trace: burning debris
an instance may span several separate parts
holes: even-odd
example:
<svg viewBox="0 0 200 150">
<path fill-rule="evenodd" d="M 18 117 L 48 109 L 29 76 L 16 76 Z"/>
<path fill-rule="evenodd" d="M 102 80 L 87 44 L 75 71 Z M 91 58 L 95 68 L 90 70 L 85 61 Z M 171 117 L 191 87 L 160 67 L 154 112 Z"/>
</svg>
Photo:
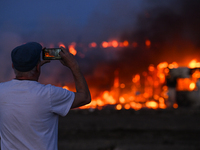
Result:
<svg viewBox="0 0 200 150">
<path fill-rule="evenodd" d="M 199 66 L 200 68 L 199 62 L 198 62 L 194 59 L 189 63 L 188 67 L 182 67 L 170 70 L 170 75 L 169 75 L 167 80 L 167 84 L 170 89 L 171 96 L 169 97 L 169 101 L 173 102 L 177 101 L 176 102 L 179 106 L 183 106 L 188 107 L 188 106 L 193 107 L 199 107 L 200 105 L 200 99 L 199 101 L 200 95 L 199 96 L 200 90 L 200 85 L 199 81 L 200 75 Z"/>
<path fill-rule="evenodd" d="M 188 67 L 179 67 L 178 63 L 174 62 L 170 64 L 166 62 L 160 63 L 156 66 L 152 64 L 148 66 L 148 70 L 138 74 L 132 75 L 131 81 L 127 82 L 122 82 L 127 80 L 121 79 L 120 73 L 121 75 L 120 69 L 116 69 L 113 73 L 113 78 L 109 78 L 110 82 L 112 82 L 112 86 L 109 87 L 105 90 L 101 90 L 95 85 L 90 85 L 95 83 L 89 82 L 89 87 L 91 87 L 91 93 L 93 98 L 92 102 L 88 105 L 80 108 L 83 109 L 90 109 L 88 108 L 97 109 L 102 109 L 106 107 L 114 108 L 118 110 L 123 109 L 133 109 L 138 110 L 144 108 L 156 109 L 175 108 L 179 106 L 199 106 L 198 95 L 198 81 L 200 77 L 200 70 L 199 72 L 200 63 L 193 59 L 188 65 Z M 108 48 L 108 46 L 113 48 L 124 47 L 130 47 L 134 48 L 135 43 L 130 43 L 127 41 L 119 42 L 115 41 L 105 42 L 105 41 L 98 47 L 104 48 Z M 72 54 L 77 55 L 79 54 L 76 49 L 76 43 L 69 45 L 68 47 L 73 49 Z M 93 42 L 88 45 L 91 48 L 97 48 L 97 43 Z M 150 46 L 150 40 L 145 46 Z M 71 89 L 65 85 L 65 86 L 62 88 Z M 66 47 L 63 43 L 60 46 Z M 83 59 L 85 55 L 83 52 L 82 57 Z"/>
<path fill-rule="evenodd" d="M 199 62 L 192 60 L 187 67 L 178 67 L 178 64 L 175 62 L 169 64 L 165 62 L 158 64 L 157 67 L 150 65 L 147 72 L 143 72 L 142 75 L 138 74 L 134 75 L 132 79 L 132 83 L 130 91 L 125 90 L 126 84 L 121 83 L 117 72 L 115 76 L 113 85 L 110 91 L 105 91 L 98 97 L 93 99 L 93 101 L 88 105 L 81 108 L 96 108 L 101 109 L 108 105 L 114 105 L 116 110 L 125 109 L 133 109 L 138 110 L 142 108 L 161 109 L 169 108 L 173 107 L 176 108 L 179 106 L 194 106 L 196 107 L 200 105 L 200 99 L 199 101 L 200 93 L 199 89 L 200 87 L 199 81 L 200 75 Z"/>
</svg>

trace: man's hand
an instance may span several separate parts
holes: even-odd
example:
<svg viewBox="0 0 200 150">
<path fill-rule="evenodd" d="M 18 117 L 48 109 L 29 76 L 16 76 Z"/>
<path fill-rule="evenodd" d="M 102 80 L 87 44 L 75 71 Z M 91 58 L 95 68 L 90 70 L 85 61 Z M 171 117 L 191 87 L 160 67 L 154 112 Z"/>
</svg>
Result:
<svg viewBox="0 0 200 150">
<path fill-rule="evenodd" d="M 73 55 L 69 52 L 68 48 L 66 49 L 62 47 L 59 47 L 63 50 L 59 52 L 61 53 L 59 53 L 62 59 L 63 60 L 60 60 L 63 65 L 69 67 L 72 71 L 72 69 L 76 69 L 79 68 L 78 62 L 76 60 Z"/>
</svg>

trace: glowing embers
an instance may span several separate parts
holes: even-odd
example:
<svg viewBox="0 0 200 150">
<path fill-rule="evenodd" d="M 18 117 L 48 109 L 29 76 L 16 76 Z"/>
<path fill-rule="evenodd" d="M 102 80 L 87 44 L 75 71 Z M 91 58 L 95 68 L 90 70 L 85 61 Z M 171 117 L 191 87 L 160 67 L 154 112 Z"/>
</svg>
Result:
<svg viewBox="0 0 200 150">
<path fill-rule="evenodd" d="M 200 77 L 200 62 L 197 62 L 196 59 L 194 59 L 189 63 L 188 67 L 189 65 L 188 71 L 189 69 L 188 73 L 189 72 L 187 77 L 177 78 L 176 82 L 177 80 L 177 83 L 176 90 L 179 91 L 191 91 L 198 90 L 197 87 L 196 83 L 197 83 Z M 185 73 L 186 75 L 186 73 L 182 71 L 183 73 L 181 74 Z"/>
<path fill-rule="evenodd" d="M 93 42 L 89 44 L 89 48 L 96 48 L 97 46 L 96 42 Z"/>
<path fill-rule="evenodd" d="M 154 101 L 150 101 L 146 102 L 147 109 L 148 108 L 157 109 L 158 107 L 158 103 Z"/>
<path fill-rule="evenodd" d="M 151 45 L 151 41 L 147 39 L 145 42 L 145 45 L 148 47 L 152 46 Z"/>
<path fill-rule="evenodd" d="M 179 78 L 177 79 L 177 83 L 176 90 L 179 91 L 191 91 L 195 90 L 196 86 L 196 81 L 195 83 L 194 79 L 190 78 Z"/>
<path fill-rule="evenodd" d="M 72 43 L 68 46 L 69 50 L 70 53 L 74 55 L 78 54 L 77 53 L 76 48 L 75 50 L 76 43 L 74 42 Z"/>
<path fill-rule="evenodd" d="M 78 54 L 77 53 L 77 50 L 75 49 L 76 45 L 75 41 L 74 43 L 73 41 L 70 45 L 69 43 L 68 49 L 69 47 L 69 52 L 74 55 Z M 62 42 L 61 42 L 58 43 L 59 47 L 67 48 L 66 47 Z"/>
<path fill-rule="evenodd" d="M 115 105 L 117 103 L 116 98 L 115 99 L 112 93 L 112 90 L 111 92 L 107 91 L 105 91 L 103 92 L 101 97 L 97 97 L 96 99 L 92 99 L 92 102 L 89 104 L 81 107 L 81 109 L 86 109 L 91 108 L 96 109 L 94 108 L 101 109 L 102 109 L 103 106 L 111 105 Z"/>
<path fill-rule="evenodd" d="M 200 77 L 200 69 L 198 68 L 199 69 L 194 69 L 194 71 L 192 71 L 192 78 L 197 79 L 199 79 Z"/>
<path fill-rule="evenodd" d="M 114 40 L 113 41 L 107 42 L 106 41 L 102 42 L 102 47 L 105 48 L 110 47 L 114 47 L 115 48 L 119 46 L 119 45 L 118 41 Z"/>
<path fill-rule="evenodd" d="M 102 41 L 102 46 L 103 48 L 107 48 L 109 45 L 109 43 L 105 41 L 103 43 Z"/>
<path fill-rule="evenodd" d="M 101 44 L 102 48 L 106 48 L 111 47 L 115 48 L 120 47 L 128 47 L 129 46 L 129 42 L 125 40 L 126 41 L 120 42 L 117 41 L 117 40 L 113 40 L 108 42 L 107 41 L 103 41 Z M 92 44 L 91 42 L 90 46 Z"/>
<path fill-rule="evenodd" d="M 115 110 L 127 109 L 131 109 L 138 110 L 142 108 L 155 109 L 164 109 L 167 107 L 166 102 L 168 98 L 167 91 L 168 93 L 168 88 L 165 84 L 165 78 L 169 71 L 168 67 L 170 64 L 169 64 L 165 62 L 161 63 L 155 67 L 154 65 L 150 65 L 147 72 L 143 72 L 143 74 L 142 75 L 138 74 L 133 75 L 131 85 L 126 85 L 126 83 L 120 82 L 119 73 L 118 69 L 114 73 L 113 85 L 110 91 L 105 91 L 96 98 L 93 98 L 92 102 L 88 105 L 80 108 L 84 109 L 91 108 L 97 109 L 101 109 L 106 106 L 110 105 L 110 107 L 117 109 Z"/>
<path fill-rule="evenodd" d="M 194 59 L 189 63 L 188 67 L 189 65 L 189 68 L 200 68 L 200 62 L 196 62 L 198 61 L 195 59 Z"/>
<path fill-rule="evenodd" d="M 164 109 L 170 107 L 178 108 L 179 104 L 174 101 L 172 101 L 171 105 L 168 105 L 170 97 L 170 88 L 173 88 L 174 91 L 187 91 L 189 92 L 198 90 L 197 86 L 198 86 L 197 82 L 199 81 L 200 75 L 200 64 L 197 60 L 193 59 L 187 66 L 187 73 L 189 69 L 190 74 L 186 76 L 182 76 L 185 72 L 184 70 L 180 71 L 181 76 L 177 78 L 177 72 L 172 72 L 170 70 L 179 70 L 180 68 L 177 62 L 173 62 L 170 64 L 166 62 L 162 62 L 156 66 L 155 64 L 150 64 L 148 68 L 144 72 L 140 73 L 133 74 L 129 80 L 125 81 L 118 75 L 119 71 L 114 72 L 114 77 L 109 79 L 113 82 L 113 85 L 109 85 L 105 91 L 100 91 L 98 87 L 94 87 L 93 91 L 91 91 L 92 97 L 92 102 L 88 105 L 80 108 L 86 109 L 90 108 L 95 109 L 110 108 L 114 108 L 118 110 L 123 109 L 133 109 L 138 110 L 142 108 L 159 109 Z M 79 57 L 83 58 L 86 56 L 86 52 L 90 50 L 92 51 L 97 50 L 101 48 L 107 51 L 112 50 L 124 50 L 120 47 L 128 47 L 133 49 L 137 47 L 141 47 L 139 43 L 132 41 L 132 42 L 124 40 L 125 41 L 119 41 L 115 39 L 98 43 L 94 42 L 89 43 L 86 45 L 78 43 L 68 43 L 67 47 L 69 47 L 71 53 Z M 143 41 L 143 47 L 145 43 L 146 48 L 152 47 L 153 43 L 148 39 L 145 41 Z M 174 77 L 172 81 L 169 86 L 167 83 L 169 79 L 168 76 L 173 76 L 174 73 Z M 82 47 L 84 49 L 83 51 L 76 51 L 76 46 L 78 50 L 78 47 Z M 59 46 L 65 47 L 63 43 L 59 43 Z M 120 74 L 124 74 L 124 72 L 120 72 Z M 53 45 L 49 47 L 55 47 Z M 94 82 L 90 84 L 95 84 Z"/>
<path fill-rule="evenodd" d="M 58 43 L 59 47 L 67 48 L 66 47 L 62 42 L 61 42 Z"/>
<path fill-rule="evenodd" d="M 69 87 L 68 86 L 64 86 L 61 88 L 69 90 Z"/>
<path fill-rule="evenodd" d="M 129 42 L 127 41 L 125 41 L 121 44 L 120 44 L 122 48 L 124 46 L 125 47 L 129 46 Z"/>
<path fill-rule="evenodd" d="M 179 104 L 174 101 L 169 105 L 170 101 L 169 100 L 169 95 L 170 97 L 169 91 L 171 87 L 167 84 L 168 76 L 172 76 L 175 73 L 175 77 L 174 80 L 176 84 L 173 88 L 178 91 L 188 91 L 188 92 L 192 91 L 197 90 L 197 83 L 200 77 L 200 63 L 193 59 L 189 64 L 187 68 L 185 66 L 187 73 L 189 69 L 190 74 L 184 77 L 183 76 L 177 78 L 176 70 L 182 75 L 186 73 L 185 70 L 179 71 L 177 70 L 181 70 L 181 66 L 180 68 L 177 62 L 173 62 L 170 64 L 166 62 L 162 62 L 157 65 L 150 64 L 146 70 L 140 74 L 139 73 L 133 74 L 129 81 L 124 81 L 120 78 L 119 74 L 124 74 L 118 70 L 112 73 L 114 77 L 110 79 L 113 83 L 109 88 L 104 91 L 99 91 L 98 87 L 94 88 L 91 92 L 92 96 L 92 102 L 80 109 L 86 109 L 93 108 L 91 109 L 113 108 L 118 110 L 125 109 L 131 109 L 138 110 L 143 108 L 154 109 L 164 109 L 168 107 L 178 108 Z M 113 48 L 120 49 L 120 47 L 131 47 L 133 48 L 138 47 L 138 43 L 134 42 L 130 44 L 127 40 L 120 42 L 116 40 L 110 41 L 105 41 L 99 44 L 92 42 L 87 45 L 91 50 L 95 50 L 95 48 L 109 48 L 109 47 Z M 74 43 L 68 45 L 71 53 L 75 55 L 80 56 L 80 52 L 77 52 L 75 48 L 81 45 Z M 151 46 L 151 41 L 147 40 L 145 44 L 147 47 Z M 62 43 L 60 43 L 63 47 L 66 46 Z M 172 69 L 176 72 L 170 72 Z M 85 54 L 83 50 L 83 58 Z"/>
</svg>

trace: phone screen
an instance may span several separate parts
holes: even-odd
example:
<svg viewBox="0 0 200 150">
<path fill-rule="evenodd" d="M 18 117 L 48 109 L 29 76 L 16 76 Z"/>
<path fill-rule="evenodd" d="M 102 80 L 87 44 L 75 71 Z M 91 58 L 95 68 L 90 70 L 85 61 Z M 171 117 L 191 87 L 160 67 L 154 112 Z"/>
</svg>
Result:
<svg viewBox="0 0 200 150">
<path fill-rule="evenodd" d="M 59 52 L 62 50 L 59 48 L 45 48 L 47 49 L 43 49 L 43 59 L 46 60 L 57 60 L 61 59 L 61 55 L 60 57 Z"/>
</svg>

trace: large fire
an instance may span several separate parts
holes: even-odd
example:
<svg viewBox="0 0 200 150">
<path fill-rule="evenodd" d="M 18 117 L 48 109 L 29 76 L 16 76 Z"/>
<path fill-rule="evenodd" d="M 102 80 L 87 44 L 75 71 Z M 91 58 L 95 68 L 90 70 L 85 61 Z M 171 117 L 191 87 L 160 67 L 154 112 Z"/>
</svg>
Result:
<svg viewBox="0 0 200 150">
<path fill-rule="evenodd" d="M 168 100 L 169 96 L 168 97 L 169 88 L 166 83 L 166 79 L 169 75 L 170 69 L 178 68 L 179 67 L 178 63 L 174 62 L 170 63 L 166 62 L 162 62 L 155 66 L 150 64 L 147 71 L 140 74 L 136 74 L 132 76 L 132 81 L 130 81 L 131 85 L 131 91 L 123 90 L 126 88 L 126 84 L 120 82 L 119 76 L 119 71 L 117 70 L 113 73 L 115 76 L 113 80 L 113 85 L 111 89 L 102 92 L 97 96 L 92 98 L 92 102 L 85 106 L 81 107 L 81 109 L 90 109 L 88 108 L 97 109 L 101 109 L 105 107 L 113 107 L 118 110 L 125 109 L 131 109 L 138 110 L 142 108 L 159 109 L 164 109 L 170 106 L 176 108 L 179 106 L 176 102 L 173 103 Z M 181 91 L 185 90 L 190 91 L 196 90 L 196 83 L 200 77 L 200 70 L 195 70 L 192 74 L 190 78 L 178 78 L 177 83 L 176 90 Z M 105 48 L 112 47 L 116 48 L 117 47 L 129 47 L 127 46 L 137 47 L 138 44 L 134 41 L 131 45 L 128 41 L 120 42 L 114 40 L 109 42 L 103 41 L 100 47 Z M 195 68 L 200 68 L 200 62 L 194 59 L 189 63 L 187 67 L 192 69 Z M 76 45 L 75 41 L 68 46 L 69 52 L 75 55 L 77 54 Z M 93 42 L 88 45 L 89 48 L 93 48 L 97 47 L 97 43 Z M 151 41 L 146 39 L 145 43 L 148 48 L 151 44 Z M 62 42 L 58 45 L 61 46 L 66 47 Z M 70 89 L 69 87 L 65 86 L 62 88 Z M 93 96 L 93 90 L 91 90 L 91 95 Z"/>
</svg>

